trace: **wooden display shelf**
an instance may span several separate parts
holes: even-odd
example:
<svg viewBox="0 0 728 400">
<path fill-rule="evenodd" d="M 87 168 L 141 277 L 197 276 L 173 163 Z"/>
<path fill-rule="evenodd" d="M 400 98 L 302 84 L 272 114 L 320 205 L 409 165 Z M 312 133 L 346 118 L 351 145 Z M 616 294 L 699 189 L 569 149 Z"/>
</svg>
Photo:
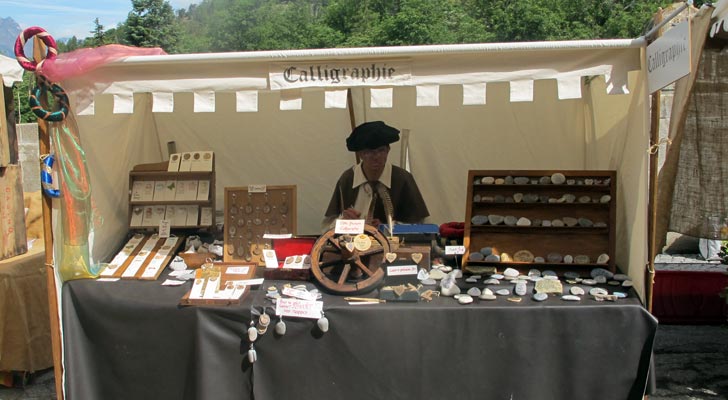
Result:
<svg viewBox="0 0 728 400">
<path fill-rule="evenodd" d="M 128 224 L 131 230 L 153 230 L 159 228 L 158 221 L 162 219 L 170 220 L 172 230 L 184 230 L 211 229 L 215 226 L 215 207 L 216 181 L 213 158 L 212 171 L 168 171 L 168 162 L 145 164 L 136 165 L 129 173 L 129 211 Z M 196 192 L 193 198 L 190 192 L 185 199 L 169 198 L 169 196 L 177 196 L 179 185 L 186 182 L 194 182 Z M 170 188 L 159 198 L 157 184 Z M 153 224 L 145 223 L 145 214 L 154 213 Z M 190 213 L 196 213 L 196 218 L 185 217 L 184 223 L 179 219 L 183 214 L 189 217 Z M 206 185 L 207 191 L 204 197 L 204 191 L 200 189 L 200 185 Z M 139 185 L 147 189 L 140 196 Z M 169 216 L 173 213 L 178 217 Z"/>
<path fill-rule="evenodd" d="M 464 244 L 466 251 L 463 257 L 463 266 L 465 271 L 471 266 L 479 270 L 489 266 L 496 270 L 511 267 L 525 273 L 532 268 L 540 269 L 569 270 L 588 273 L 593 267 L 602 267 L 616 272 L 615 257 L 616 208 L 616 173 L 612 171 L 564 170 L 470 170 L 468 176 Z M 590 263 L 519 262 L 515 261 L 500 262 L 470 261 L 469 255 L 489 246 L 496 255 L 506 253 L 512 257 L 520 250 L 528 250 L 536 257 L 546 258 L 549 253 L 574 256 L 581 255 L 589 256 Z M 471 221 L 475 215 L 496 215 L 545 221 L 562 220 L 567 217 L 576 219 L 583 218 L 604 226 L 515 226 L 502 223 L 496 225 L 484 224 L 476 225 Z M 539 182 L 542 177 L 550 177 L 556 173 L 562 173 L 567 180 L 574 180 L 574 184 L 532 183 L 525 184 L 505 183 L 480 183 L 483 178 L 527 177 L 530 182 Z M 539 198 L 534 202 L 519 202 L 514 198 L 514 194 L 530 195 Z M 573 202 L 553 202 L 567 194 L 575 195 Z M 605 264 L 597 264 L 596 259 L 602 254 L 607 254 L 610 260 Z M 590 202 L 579 202 L 578 197 L 589 196 Z M 609 201 L 601 202 L 604 195 L 609 195 Z M 586 180 L 592 180 L 593 184 L 586 184 Z"/>
</svg>

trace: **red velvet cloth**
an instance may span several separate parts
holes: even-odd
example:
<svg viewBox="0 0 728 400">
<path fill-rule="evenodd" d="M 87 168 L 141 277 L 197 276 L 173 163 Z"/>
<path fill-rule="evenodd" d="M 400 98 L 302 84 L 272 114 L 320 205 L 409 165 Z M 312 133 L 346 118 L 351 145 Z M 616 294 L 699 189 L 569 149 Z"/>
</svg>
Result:
<svg viewBox="0 0 728 400">
<path fill-rule="evenodd" d="M 728 285 L 728 274 L 720 272 L 663 271 L 657 271 L 653 288 L 653 314 L 662 324 L 720 324 L 728 321 L 728 306 L 725 298 L 720 296 Z"/>
</svg>

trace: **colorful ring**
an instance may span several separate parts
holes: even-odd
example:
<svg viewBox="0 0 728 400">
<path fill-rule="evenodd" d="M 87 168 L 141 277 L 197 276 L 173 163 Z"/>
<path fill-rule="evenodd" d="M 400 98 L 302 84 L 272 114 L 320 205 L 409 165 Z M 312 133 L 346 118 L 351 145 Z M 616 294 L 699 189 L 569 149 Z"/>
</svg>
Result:
<svg viewBox="0 0 728 400">
<path fill-rule="evenodd" d="M 55 198 L 60 197 L 60 190 L 53 188 L 52 168 L 54 161 L 54 156 L 51 154 L 42 157 L 41 174 L 41 185 L 44 193 L 50 197 Z"/>
<path fill-rule="evenodd" d="M 58 52 L 56 43 L 53 37 L 42 28 L 40 27 L 34 26 L 25 29 L 18 37 L 16 40 L 14 49 L 16 58 L 19 63 L 25 70 L 34 71 L 39 68 L 45 60 L 51 60 L 56 58 Z M 37 34 L 48 49 L 45 59 L 37 63 L 34 61 L 27 58 L 24 53 L 24 46 L 27 41 Z"/>
<path fill-rule="evenodd" d="M 63 121 L 68 114 L 68 109 L 69 99 L 62 87 L 57 84 L 53 84 L 50 88 L 50 91 L 57 101 L 60 106 L 59 111 L 51 112 L 43 109 L 39 99 L 42 93 L 47 90 L 47 86 L 45 85 L 35 87 L 31 92 L 29 101 L 32 112 L 39 118 L 48 121 L 56 122 Z"/>
</svg>

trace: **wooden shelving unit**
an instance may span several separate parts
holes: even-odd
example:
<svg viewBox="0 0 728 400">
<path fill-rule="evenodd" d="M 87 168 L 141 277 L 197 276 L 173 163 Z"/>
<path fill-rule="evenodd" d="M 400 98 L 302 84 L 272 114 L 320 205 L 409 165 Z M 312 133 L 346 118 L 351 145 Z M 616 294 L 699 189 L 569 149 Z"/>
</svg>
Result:
<svg viewBox="0 0 728 400">
<path fill-rule="evenodd" d="M 212 229 L 215 225 L 215 178 L 214 163 L 212 171 L 185 171 L 171 172 L 167 171 L 168 162 L 137 165 L 129 174 L 129 227 L 133 230 L 151 230 L 160 227 L 155 223 L 138 222 L 138 213 L 155 212 L 165 208 L 165 218 L 173 222 L 170 228 L 187 230 Z M 201 185 L 207 185 L 206 196 L 198 197 L 197 193 L 192 197 L 182 200 L 175 198 L 155 198 L 155 184 L 165 182 L 165 186 L 175 185 L 168 190 L 171 195 L 176 195 L 179 186 L 187 182 L 196 182 L 198 190 Z M 197 210 L 197 216 L 196 221 L 191 221 L 186 218 L 183 224 L 166 210 L 171 207 L 178 210 L 189 206 Z M 135 192 L 135 185 L 141 185 L 151 186 L 152 198 L 146 198 L 140 199 Z M 206 217 L 202 217 L 204 213 L 208 213 Z M 153 221 L 159 220 L 158 216 Z M 148 221 L 143 218 L 142 221 Z"/>
<path fill-rule="evenodd" d="M 615 272 L 616 192 L 616 175 L 615 171 L 499 170 L 470 170 L 468 176 L 464 245 L 466 249 L 463 259 L 464 269 L 468 272 L 502 271 L 509 266 L 525 273 L 531 268 L 561 271 L 569 270 L 587 275 L 591 269 L 598 266 Z M 493 216 L 524 218 L 533 225 L 528 226 L 508 225 L 502 222 L 494 226 L 489 222 L 481 223 L 485 216 Z M 506 253 L 510 261 L 473 260 L 471 255 L 487 247 L 491 248 L 493 254 L 500 256 Z M 548 254 L 566 256 L 589 256 L 589 262 L 576 263 L 548 262 Z M 521 250 L 527 250 L 535 257 L 542 257 L 545 262 L 520 262 L 513 259 L 514 255 Z M 555 174 L 561 174 L 565 179 L 564 183 L 555 184 L 549 179 Z M 597 263 L 598 257 L 603 254 L 610 256 L 607 263 Z M 554 226 L 554 221 L 561 221 L 565 226 Z"/>
</svg>

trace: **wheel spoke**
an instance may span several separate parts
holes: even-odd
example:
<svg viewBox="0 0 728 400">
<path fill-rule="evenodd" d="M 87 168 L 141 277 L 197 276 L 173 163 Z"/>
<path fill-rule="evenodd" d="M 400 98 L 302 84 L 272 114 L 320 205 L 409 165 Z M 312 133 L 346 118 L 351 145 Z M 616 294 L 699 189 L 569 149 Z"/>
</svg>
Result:
<svg viewBox="0 0 728 400">
<path fill-rule="evenodd" d="M 338 280 L 338 285 L 343 285 L 345 282 L 348 276 L 351 269 L 351 265 L 347 263 L 344 266 Z"/>
<path fill-rule="evenodd" d="M 341 247 L 337 241 L 336 241 L 331 237 L 326 240 L 330 243 L 340 251 L 341 251 Z"/>
<path fill-rule="evenodd" d="M 372 271 L 366 266 L 365 266 L 361 260 L 361 259 L 358 258 L 354 261 L 358 268 L 361 269 L 364 273 L 370 277 L 374 275 L 373 271 Z"/>
</svg>

